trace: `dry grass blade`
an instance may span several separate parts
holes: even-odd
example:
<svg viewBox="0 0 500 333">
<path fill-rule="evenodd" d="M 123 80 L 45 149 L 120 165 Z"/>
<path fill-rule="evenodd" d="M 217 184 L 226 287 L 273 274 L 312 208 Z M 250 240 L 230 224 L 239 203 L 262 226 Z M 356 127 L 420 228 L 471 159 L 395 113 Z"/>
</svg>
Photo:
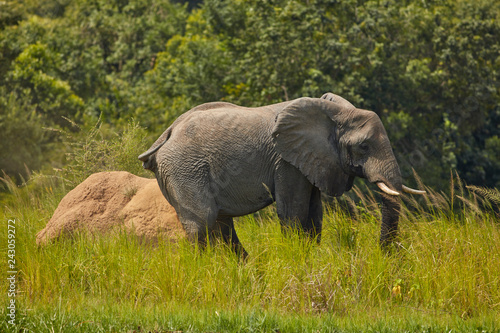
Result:
<svg viewBox="0 0 500 333">
<path fill-rule="evenodd" d="M 371 207 L 375 209 L 378 207 L 378 202 L 376 198 L 375 197 L 375 192 L 371 190 L 370 189 L 366 183 L 365 182 L 365 186 L 367 190 L 368 195 L 368 199 L 367 199 L 370 206 Z"/>
<path fill-rule="evenodd" d="M 497 189 L 492 189 L 483 187 L 473 186 L 466 186 L 467 188 L 480 196 L 484 199 L 496 205 L 500 205 L 500 191 Z"/>
<path fill-rule="evenodd" d="M 451 208 L 453 211 L 454 205 L 455 189 L 454 178 L 452 170 L 450 170 L 450 200 Z"/>
<path fill-rule="evenodd" d="M 457 199 L 458 197 L 466 206 L 470 208 L 472 212 L 478 215 L 481 215 L 482 213 L 482 212 L 479 206 L 475 194 L 474 196 L 474 200 L 470 200 L 464 197 L 460 196 L 457 195 Z"/>
<path fill-rule="evenodd" d="M 457 186 L 460 190 L 461 196 L 464 197 L 465 197 L 464 192 L 464 185 L 457 171 L 455 171 Z"/>
<path fill-rule="evenodd" d="M 4 188 L 9 192 L 14 194 L 17 189 L 17 186 L 12 178 L 8 175 L 2 169 L 3 175 L 3 177 L 0 177 L 0 182 L 3 183 Z"/>
<path fill-rule="evenodd" d="M 344 196 L 345 200 L 346 201 L 350 211 L 351 215 L 354 215 L 355 220 L 359 220 L 360 216 L 360 213 L 358 208 L 356 205 L 356 204 L 353 199 L 348 196 Z"/>
<path fill-rule="evenodd" d="M 368 201 L 366 198 L 366 197 L 358 186 L 354 186 L 353 189 L 353 190 L 356 195 L 360 200 L 364 207 L 364 208 L 368 208 Z"/>
<path fill-rule="evenodd" d="M 424 198 L 428 206 L 432 206 L 432 204 L 429 198 L 430 195 L 436 192 L 433 192 L 430 188 L 426 187 L 421 179 L 415 170 L 415 169 L 412 168 L 412 171 L 415 179 L 418 185 L 419 190 L 420 189 L 427 190 L 427 195 L 423 195 Z"/>
<path fill-rule="evenodd" d="M 431 202 L 430 205 L 440 210 L 447 211 L 451 210 L 451 206 L 449 201 L 447 198 L 446 194 L 442 192 L 440 193 L 439 193 L 435 191 L 428 191 L 429 195 L 428 196 Z"/>
</svg>

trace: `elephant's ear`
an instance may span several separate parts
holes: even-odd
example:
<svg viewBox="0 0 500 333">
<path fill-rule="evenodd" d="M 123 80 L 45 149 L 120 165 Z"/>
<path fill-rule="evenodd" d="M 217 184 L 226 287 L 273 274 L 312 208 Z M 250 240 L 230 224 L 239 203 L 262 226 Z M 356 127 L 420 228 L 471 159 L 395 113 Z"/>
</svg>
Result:
<svg viewBox="0 0 500 333">
<path fill-rule="evenodd" d="M 337 196 L 345 192 L 348 185 L 348 176 L 342 169 L 336 133 L 336 125 L 332 118 L 341 111 L 342 107 L 335 103 L 323 99 L 301 98 L 294 101 L 278 113 L 272 135 L 276 149 L 283 159 L 299 169 L 311 183 L 327 194 Z"/>
<path fill-rule="evenodd" d="M 325 99 L 329 101 L 333 102 L 341 106 L 342 107 L 349 109 L 355 109 L 354 105 L 347 100 L 342 97 L 332 93 L 325 93 L 321 98 L 321 99 Z"/>
</svg>

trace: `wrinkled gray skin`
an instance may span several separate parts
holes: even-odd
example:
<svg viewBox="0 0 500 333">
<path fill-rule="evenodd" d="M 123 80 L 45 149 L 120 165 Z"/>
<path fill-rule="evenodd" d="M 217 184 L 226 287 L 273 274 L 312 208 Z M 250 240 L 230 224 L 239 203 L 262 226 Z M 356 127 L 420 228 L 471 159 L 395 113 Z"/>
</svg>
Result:
<svg viewBox="0 0 500 333">
<path fill-rule="evenodd" d="M 221 102 L 203 104 L 181 115 L 158 139 L 149 150 L 139 156 L 145 168 L 154 172 L 163 194 L 177 212 L 180 220 L 190 238 L 205 244 L 207 233 L 220 236 L 238 252 L 246 254 L 234 230 L 233 217 L 254 213 L 275 201 L 278 215 L 284 225 L 295 224 L 319 241 L 322 225 L 322 211 L 321 192 L 337 197 L 352 188 L 354 177 L 362 177 L 373 183 L 383 182 L 390 188 L 401 193 L 402 187 L 401 174 L 385 130 L 379 118 L 374 112 L 357 109 L 346 100 L 329 92 L 321 98 L 302 98 L 282 103 L 255 108 L 248 108 Z M 385 245 L 391 242 L 397 233 L 399 214 L 399 202 L 383 193 L 381 243 Z"/>
</svg>

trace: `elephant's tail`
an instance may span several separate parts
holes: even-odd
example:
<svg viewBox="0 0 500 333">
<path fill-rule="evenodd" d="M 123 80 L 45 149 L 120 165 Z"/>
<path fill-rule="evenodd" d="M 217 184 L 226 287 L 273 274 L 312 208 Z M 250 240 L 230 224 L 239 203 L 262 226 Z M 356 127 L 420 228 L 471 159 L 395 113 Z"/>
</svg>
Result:
<svg viewBox="0 0 500 333">
<path fill-rule="evenodd" d="M 170 137 L 171 133 L 171 127 L 169 127 L 156 141 L 147 151 L 138 156 L 138 159 L 143 162 L 143 167 L 146 169 L 154 171 L 155 163 L 156 165 L 155 161 L 154 154 L 167 142 Z"/>
<path fill-rule="evenodd" d="M 168 140 L 164 140 L 162 143 L 156 146 L 152 146 L 150 149 L 138 156 L 138 159 L 143 162 L 146 162 L 152 154 L 156 153 L 156 151 Z"/>
</svg>

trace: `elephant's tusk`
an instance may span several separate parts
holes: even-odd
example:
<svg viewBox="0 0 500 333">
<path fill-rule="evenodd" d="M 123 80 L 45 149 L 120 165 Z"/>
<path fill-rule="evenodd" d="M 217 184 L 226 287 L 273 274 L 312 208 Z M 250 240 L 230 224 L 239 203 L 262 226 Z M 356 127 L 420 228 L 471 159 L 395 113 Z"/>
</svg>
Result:
<svg viewBox="0 0 500 333">
<path fill-rule="evenodd" d="M 408 187 L 404 185 L 402 187 L 404 192 L 412 194 L 416 194 L 421 195 L 426 194 L 426 191 L 420 190 L 416 190 Z"/>
<path fill-rule="evenodd" d="M 389 195 L 395 196 L 399 196 L 400 194 L 400 193 L 389 188 L 385 183 L 381 182 L 376 182 L 377 186 L 385 193 Z"/>
</svg>

